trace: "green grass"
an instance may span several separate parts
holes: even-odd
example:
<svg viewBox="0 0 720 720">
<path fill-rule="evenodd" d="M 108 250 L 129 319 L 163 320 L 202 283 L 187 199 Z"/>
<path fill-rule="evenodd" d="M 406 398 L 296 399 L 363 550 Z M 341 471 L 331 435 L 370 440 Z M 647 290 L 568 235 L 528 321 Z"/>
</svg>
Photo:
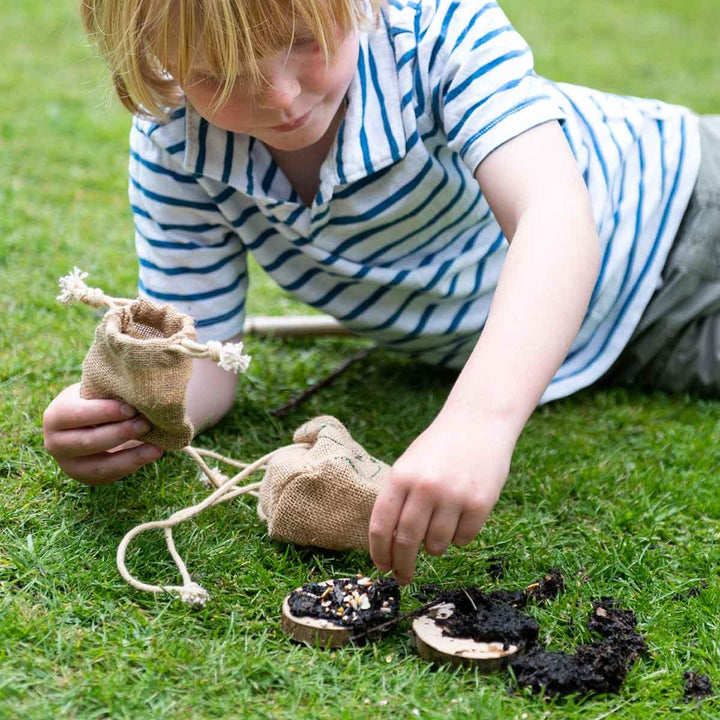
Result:
<svg viewBox="0 0 720 720">
<path fill-rule="evenodd" d="M 125 184 L 127 116 L 114 104 L 108 106 L 106 76 L 81 37 L 74 3 L 25 0 L 0 10 L 0 293 L 0 413 L 2 492 L 0 507 L 0 718 L 276 717 L 280 718 L 367 717 L 599 718 L 718 717 L 718 704 L 711 700 L 696 708 L 681 701 L 684 669 L 700 669 L 720 687 L 719 501 L 715 482 L 720 459 L 718 403 L 616 390 L 589 391 L 537 411 L 521 438 L 506 491 L 477 542 L 439 558 L 421 557 L 417 581 L 405 597 L 410 608 L 413 587 L 426 582 L 516 587 L 532 581 L 551 565 L 561 565 L 569 577 L 569 591 L 552 605 L 534 611 L 552 648 L 564 649 L 589 639 L 585 621 L 593 597 L 612 594 L 635 610 L 652 652 L 633 668 L 619 696 L 545 701 L 522 693 L 508 694 L 509 676 L 430 668 L 412 653 L 403 632 L 370 647 L 329 652 L 290 645 L 280 632 L 278 612 L 283 595 L 303 581 L 373 569 L 367 555 L 328 553 L 270 542 L 249 499 L 213 509 L 176 533 L 189 567 L 214 596 L 205 610 L 193 613 L 167 597 L 153 598 L 127 588 L 115 569 L 115 551 L 122 534 L 139 522 L 159 518 L 204 496 L 190 460 L 176 454 L 112 487 L 93 490 L 65 478 L 42 448 L 41 414 L 53 395 L 76 379 L 97 319 L 85 308 L 62 308 L 55 301 L 57 278 L 75 264 L 90 272 L 92 282 L 117 295 L 133 295 L 136 273 Z M 720 112 L 716 0 L 547 0 L 541 3 L 507 0 L 507 13 L 534 46 L 539 71 L 553 78 L 589 84 L 617 92 L 660 97 L 706 112 Z M 378 353 L 286 419 L 277 421 L 268 412 L 354 352 L 357 343 L 327 339 L 315 342 L 248 342 L 255 361 L 229 417 L 197 444 L 250 459 L 288 441 L 295 426 L 316 413 L 336 414 L 371 453 L 390 461 L 428 424 L 451 386 L 454 376 Z M 139 577 L 175 581 L 159 535 L 144 537 L 129 553 L 129 565 Z M 253 266 L 251 312 L 303 312 L 302 307 L 279 292 Z M 494 584 L 485 572 L 486 559 L 505 554 L 510 562 L 506 580 Z M 672 599 L 674 593 L 708 580 L 705 592 L 683 603 Z"/>
</svg>

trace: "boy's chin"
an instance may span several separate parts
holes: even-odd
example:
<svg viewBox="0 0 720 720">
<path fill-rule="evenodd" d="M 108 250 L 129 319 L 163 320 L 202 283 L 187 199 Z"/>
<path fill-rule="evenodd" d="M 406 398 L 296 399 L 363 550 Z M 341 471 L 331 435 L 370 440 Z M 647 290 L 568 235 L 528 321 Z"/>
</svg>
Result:
<svg viewBox="0 0 720 720">
<path fill-rule="evenodd" d="M 289 152 L 305 149 L 315 144 L 324 136 L 325 132 L 311 132 L 310 129 L 302 128 L 296 131 L 284 133 L 278 132 L 269 133 L 265 136 L 257 139 L 262 140 L 264 144 L 277 150 Z"/>
<path fill-rule="evenodd" d="M 270 138 L 260 138 L 265 145 L 273 149 L 288 152 L 302 150 L 313 145 L 315 141 L 311 140 L 292 140 L 289 138 L 279 138 L 274 137 Z"/>
<path fill-rule="evenodd" d="M 290 152 L 306 149 L 323 141 L 328 147 L 333 141 L 342 117 L 341 113 L 336 111 L 329 117 L 318 108 L 319 112 L 313 113 L 306 124 L 295 130 L 284 132 L 277 130 L 270 130 L 257 137 L 267 146 L 280 151 Z"/>
</svg>

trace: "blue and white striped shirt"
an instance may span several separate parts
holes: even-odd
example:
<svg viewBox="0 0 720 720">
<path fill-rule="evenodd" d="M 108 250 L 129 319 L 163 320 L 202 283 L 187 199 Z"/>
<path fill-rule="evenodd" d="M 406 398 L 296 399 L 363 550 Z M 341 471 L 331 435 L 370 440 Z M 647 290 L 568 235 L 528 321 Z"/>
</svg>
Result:
<svg viewBox="0 0 720 720">
<path fill-rule="evenodd" d="M 426 362 L 461 368 L 472 350 L 486 320 L 508 245 L 473 175 L 479 163 L 499 145 L 537 125 L 558 119 L 589 188 L 602 249 L 602 265 L 590 305 L 576 340 L 542 400 L 561 397 L 592 383 L 608 369 L 626 344 L 654 290 L 697 178 L 700 150 L 696 116 L 685 109 L 656 101 L 616 96 L 546 80 L 534 74 L 532 53 L 495 2 L 477 3 L 470 0 L 390 0 L 378 28 L 361 35 L 357 72 L 349 88 L 346 113 L 334 144 L 320 170 L 319 190 L 310 208 L 305 206 L 260 141 L 213 127 L 186 104 L 164 126 L 136 118 L 131 135 L 130 188 L 140 266 L 139 293 L 158 301 L 168 301 L 195 318 L 200 340 L 225 339 L 242 331 L 248 280 L 246 261 L 248 250 L 280 286 L 304 302 L 339 319 L 354 332 Z"/>
</svg>

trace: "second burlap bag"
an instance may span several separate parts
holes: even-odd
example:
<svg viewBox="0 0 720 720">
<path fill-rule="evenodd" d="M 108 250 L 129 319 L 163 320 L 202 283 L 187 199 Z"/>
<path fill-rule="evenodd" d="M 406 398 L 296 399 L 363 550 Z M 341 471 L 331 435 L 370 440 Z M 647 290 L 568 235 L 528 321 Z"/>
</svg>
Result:
<svg viewBox="0 0 720 720">
<path fill-rule="evenodd" d="M 304 424 L 294 433 L 293 440 L 296 444 L 275 453 L 269 462 L 260 489 L 258 515 L 267 523 L 269 535 L 278 540 L 336 550 L 354 549 L 367 550 L 369 521 L 377 495 L 391 468 L 387 464 L 371 456 L 355 441 L 342 423 L 332 416 L 319 416 Z"/>
<path fill-rule="evenodd" d="M 150 592 L 174 592 L 193 607 L 203 607 L 210 595 L 192 579 L 174 544 L 172 529 L 214 505 L 245 495 L 258 497 L 258 515 L 267 523 L 269 535 L 277 540 L 329 549 L 368 549 L 369 520 L 379 491 L 391 468 L 387 464 L 369 455 L 350 435 L 346 428 L 333 416 L 319 416 L 304 424 L 293 435 L 293 444 L 278 448 L 250 463 L 242 463 L 210 451 L 190 447 L 184 448 L 195 460 L 214 489 L 212 493 L 199 503 L 174 513 L 165 520 L 145 522 L 129 531 L 118 546 L 117 563 L 121 574 L 133 587 Z M 163 529 L 169 551 L 183 578 L 182 586 L 156 585 L 143 582 L 132 576 L 125 564 L 125 555 L 131 540 L 151 529 Z M 207 465 L 204 458 L 217 460 L 242 469 L 230 478 Z M 264 470 L 263 481 L 243 485 L 253 474 Z"/>
</svg>

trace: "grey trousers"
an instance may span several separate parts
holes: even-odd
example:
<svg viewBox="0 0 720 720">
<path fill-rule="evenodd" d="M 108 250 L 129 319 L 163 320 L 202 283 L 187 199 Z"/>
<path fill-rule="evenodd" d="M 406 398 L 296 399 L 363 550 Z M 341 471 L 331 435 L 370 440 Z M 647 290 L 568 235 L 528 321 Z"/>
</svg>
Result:
<svg viewBox="0 0 720 720">
<path fill-rule="evenodd" d="M 602 384 L 619 384 L 675 392 L 687 392 L 720 399 L 720 116 L 705 116 L 700 119 L 701 147 L 701 164 L 696 186 L 662 274 L 662 284 L 651 299 L 634 334 L 621 355 L 602 380 Z"/>
</svg>

